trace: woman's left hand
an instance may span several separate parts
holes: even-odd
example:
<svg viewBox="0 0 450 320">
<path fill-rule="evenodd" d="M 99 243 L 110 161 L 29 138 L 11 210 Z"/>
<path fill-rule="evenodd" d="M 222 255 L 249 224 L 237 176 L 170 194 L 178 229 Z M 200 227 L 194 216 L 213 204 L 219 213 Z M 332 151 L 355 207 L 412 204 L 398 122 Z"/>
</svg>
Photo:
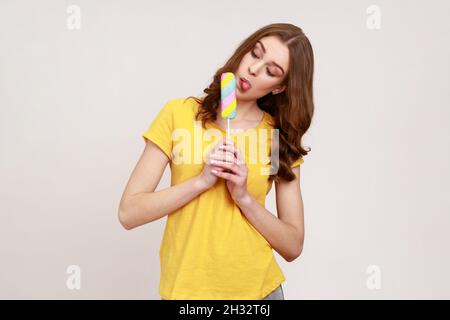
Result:
<svg viewBox="0 0 450 320">
<path fill-rule="evenodd" d="M 221 172 L 213 170 L 211 171 L 219 177 L 226 179 L 226 185 L 233 200 L 237 203 L 248 195 L 247 188 L 247 179 L 248 171 L 245 162 L 245 160 L 239 148 L 235 147 L 232 141 L 226 139 L 226 143 L 219 147 L 219 151 L 224 151 L 211 155 L 211 161 L 216 166 L 229 170 L 229 172 L 223 171 Z"/>
</svg>

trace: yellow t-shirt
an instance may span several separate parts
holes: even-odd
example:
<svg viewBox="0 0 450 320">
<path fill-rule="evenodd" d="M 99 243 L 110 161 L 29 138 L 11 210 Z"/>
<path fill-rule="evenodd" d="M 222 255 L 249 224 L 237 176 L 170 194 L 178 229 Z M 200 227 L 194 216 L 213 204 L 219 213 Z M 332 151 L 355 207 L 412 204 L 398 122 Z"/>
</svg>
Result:
<svg viewBox="0 0 450 320">
<path fill-rule="evenodd" d="M 160 249 L 160 260 L 161 274 L 159 292 L 162 299 L 203 299 L 207 300 L 222 299 L 262 299 L 281 284 L 285 278 L 273 254 L 272 248 L 266 240 L 249 222 L 230 196 L 224 179 L 219 178 L 217 183 L 168 216 Z M 192 98 L 187 100 L 181 98 L 168 100 L 142 137 L 155 143 L 170 158 L 171 186 L 175 185 L 200 174 L 203 168 L 202 157 L 226 135 L 226 131 L 214 123 L 207 123 L 206 130 L 201 127 L 201 121 L 194 118 L 200 105 Z M 250 159 L 248 155 L 256 153 L 250 147 L 256 144 L 248 142 L 256 136 L 259 153 L 263 149 L 262 155 L 270 155 L 271 128 L 273 128 L 273 117 L 264 111 L 264 118 L 255 129 L 267 134 L 251 135 L 250 130 L 235 132 L 231 137 L 237 146 L 241 148 L 248 169 L 247 190 L 261 205 L 265 206 L 265 197 L 273 185 L 268 181 L 270 165 L 264 157 L 254 156 Z M 297 166 L 304 162 L 302 157 L 291 165 Z M 247 141 L 244 146 L 241 141 Z"/>
</svg>

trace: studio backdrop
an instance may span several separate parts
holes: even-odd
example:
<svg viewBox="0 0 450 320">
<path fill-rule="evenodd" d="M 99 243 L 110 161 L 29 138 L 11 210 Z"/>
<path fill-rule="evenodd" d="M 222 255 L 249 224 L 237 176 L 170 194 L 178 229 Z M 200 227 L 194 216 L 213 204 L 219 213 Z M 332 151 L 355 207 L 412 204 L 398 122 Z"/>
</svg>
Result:
<svg viewBox="0 0 450 320">
<path fill-rule="evenodd" d="M 118 220 L 119 201 L 129 177 L 145 146 L 142 135 L 168 100 L 202 95 L 217 69 L 224 64 L 242 40 L 262 26 L 278 22 L 295 24 L 305 32 L 314 50 L 314 117 L 303 144 L 312 149 L 301 166 L 301 187 L 304 204 L 305 240 L 302 255 L 291 263 L 275 255 L 286 277 L 283 287 L 286 299 L 450 299 L 450 168 L 450 90 L 450 51 L 449 2 L 443 1 L 240 1 L 224 10 L 223 2 L 205 1 L 137 1 L 102 0 L 44 1 L 1 0 L 0 8 L 0 299 L 159 299 L 158 289 L 160 272 L 159 252 L 166 217 L 132 230 L 125 230 Z M 168 166 L 156 190 L 170 187 L 170 172 Z M 266 208 L 276 214 L 274 188 L 267 196 Z"/>
</svg>

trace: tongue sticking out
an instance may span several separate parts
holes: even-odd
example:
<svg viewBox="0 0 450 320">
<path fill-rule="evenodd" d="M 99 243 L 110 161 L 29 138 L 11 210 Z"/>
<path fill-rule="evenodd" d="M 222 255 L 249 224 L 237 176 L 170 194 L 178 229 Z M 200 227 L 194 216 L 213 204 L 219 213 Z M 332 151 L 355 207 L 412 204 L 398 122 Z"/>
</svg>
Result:
<svg viewBox="0 0 450 320">
<path fill-rule="evenodd" d="M 241 79 L 240 81 L 241 87 L 243 91 L 247 91 L 250 87 L 250 85 L 245 81 Z"/>
</svg>

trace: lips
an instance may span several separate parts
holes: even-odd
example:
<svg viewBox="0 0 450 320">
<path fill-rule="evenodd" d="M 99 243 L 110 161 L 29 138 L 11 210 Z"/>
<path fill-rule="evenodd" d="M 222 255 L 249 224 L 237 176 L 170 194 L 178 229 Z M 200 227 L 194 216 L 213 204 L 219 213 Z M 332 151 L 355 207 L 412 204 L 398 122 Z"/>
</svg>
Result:
<svg viewBox="0 0 450 320">
<path fill-rule="evenodd" d="M 239 82 L 239 86 L 242 91 L 246 91 L 250 89 L 251 87 L 251 86 L 250 82 L 246 79 L 241 77 Z"/>
</svg>

